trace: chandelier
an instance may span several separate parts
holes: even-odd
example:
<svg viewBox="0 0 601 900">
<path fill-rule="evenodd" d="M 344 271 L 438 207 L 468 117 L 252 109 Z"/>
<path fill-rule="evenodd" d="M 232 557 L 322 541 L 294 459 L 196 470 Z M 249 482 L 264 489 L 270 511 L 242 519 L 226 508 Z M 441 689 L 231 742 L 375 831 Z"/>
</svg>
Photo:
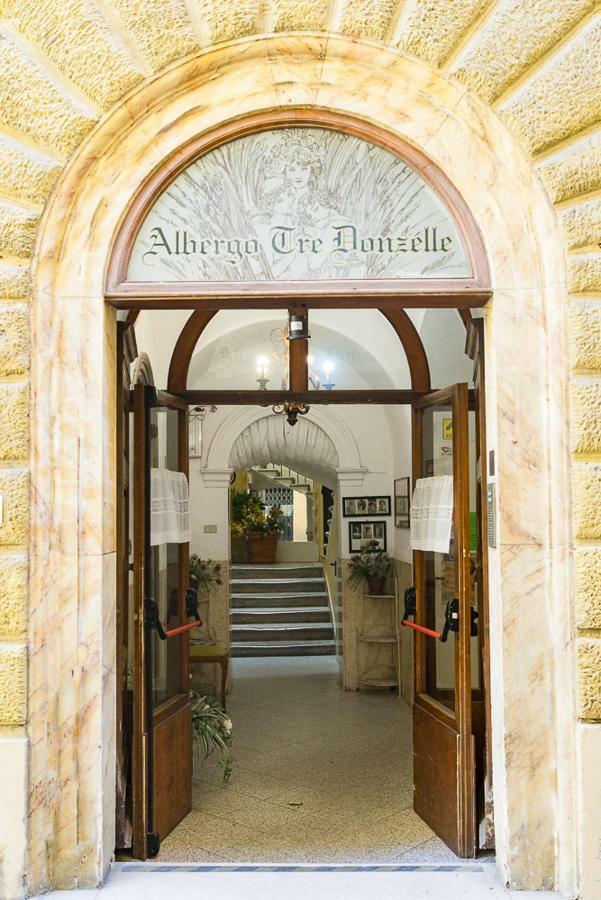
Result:
<svg viewBox="0 0 601 900">
<path fill-rule="evenodd" d="M 290 341 L 302 339 L 307 340 L 310 336 L 307 330 L 306 317 L 291 315 L 287 328 L 276 327 L 270 331 L 269 336 L 272 351 L 257 357 L 257 382 L 259 390 L 267 391 L 270 380 L 276 371 L 282 368 L 280 391 L 288 390 L 287 378 L 290 357 L 289 346 Z M 310 354 L 307 358 L 308 368 L 308 380 L 312 390 L 332 390 L 335 386 L 332 377 L 335 366 L 332 361 L 326 360 L 321 366 L 326 380 L 321 379 L 314 365 L 314 359 Z M 305 416 L 309 411 L 311 406 L 307 403 L 285 402 L 271 406 L 275 415 L 283 414 L 291 426 L 296 424 L 299 416 Z"/>
<path fill-rule="evenodd" d="M 282 404 L 275 405 L 271 408 L 275 414 L 285 414 L 289 425 L 293 426 L 297 423 L 299 415 L 304 416 L 311 410 L 309 404 L 303 403 L 286 402 Z"/>
</svg>

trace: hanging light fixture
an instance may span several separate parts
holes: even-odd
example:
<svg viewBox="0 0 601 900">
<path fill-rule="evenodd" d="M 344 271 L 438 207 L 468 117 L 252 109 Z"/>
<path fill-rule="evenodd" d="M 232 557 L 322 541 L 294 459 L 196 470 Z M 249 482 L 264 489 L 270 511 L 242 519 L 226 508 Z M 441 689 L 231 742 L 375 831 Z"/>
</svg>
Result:
<svg viewBox="0 0 601 900">
<path fill-rule="evenodd" d="M 285 369 L 289 363 L 289 355 L 286 341 L 305 340 L 310 338 L 308 331 L 308 312 L 304 310 L 299 313 L 295 312 L 289 312 L 287 334 L 281 329 L 273 329 L 268 337 L 275 351 L 268 356 L 264 355 L 257 356 L 256 365 L 258 376 L 256 380 L 260 390 L 267 392 L 270 376 L 280 363 L 279 353 L 276 344 L 276 338 L 281 338 L 284 348 L 282 361 Z M 278 415 L 285 415 L 288 422 L 291 426 L 296 424 L 299 416 L 305 416 L 311 408 L 308 403 L 286 402 L 272 406 L 273 412 Z M 285 382 L 283 377 L 282 382 L 282 390 L 286 390 Z M 312 362 L 310 356 L 308 360 L 309 366 Z"/>
<path fill-rule="evenodd" d="M 304 310 L 300 313 L 289 313 L 288 332 L 288 339 L 289 341 L 310 339 L 308 331 L 308 312 Z"/>
</svg>

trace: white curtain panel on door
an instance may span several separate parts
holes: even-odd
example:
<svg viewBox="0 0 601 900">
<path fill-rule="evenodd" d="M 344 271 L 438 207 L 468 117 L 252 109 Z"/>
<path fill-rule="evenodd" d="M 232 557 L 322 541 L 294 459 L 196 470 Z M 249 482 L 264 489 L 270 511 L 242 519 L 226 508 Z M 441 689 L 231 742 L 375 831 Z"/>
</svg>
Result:
<svg viewBox="0 0 601 900">
<path fill-rule="evenodd" d="M 167 543 L 184 543 L 189 542 L 190 536 L 189 489 L 186 475 L 182 472 L 156 468 L 151 468 L 151 546 Z"/>
<path fill-rule="evenodd" d="M 417 550 L 448 553 L 450 548 L 453 508 L 453 477 L 445 475 L 420 479 L 416 481 L 410 512 L 410 526 L 411 548 Z"/>
</svg>

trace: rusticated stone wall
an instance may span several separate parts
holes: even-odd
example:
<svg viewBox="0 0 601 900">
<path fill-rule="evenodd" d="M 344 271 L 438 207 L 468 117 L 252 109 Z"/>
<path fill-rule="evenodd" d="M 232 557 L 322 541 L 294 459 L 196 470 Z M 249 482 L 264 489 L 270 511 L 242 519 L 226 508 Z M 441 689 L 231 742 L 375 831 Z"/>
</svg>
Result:
<svg viewBox="0 0 601 900">
<path fill-rule="evenodd" d="M 306 0 L 244 0 L 226 4 L 218 0 L 30 0 L 5 0 L 0 5 L 0 490 L 4 503 L 0 545 L 0 769 L 12 771 L 10 818 L 0 818 L 0 852 L 3 894 L 14 897 L 25 892 L 27 732 L 27 601 L 29 486 L 29 271 L 39 221 L 54 185 L 82 141 L 112 108 L 168 65 L 219 43 L 252 35 L 305 29 L 378 43 L 426 63 L 444 77 L 487 104 L 521 144 L 555 208 L 564 233 L 571 331 L 570 427 L 571 431 L 575 610 L 574 627 L 578 643 L 577 712 L 587 744 L 582 753 L 582 793 L 586 796 L 601 760 L 601 608 L 601 458 L 599 416 L 601 373 L 601 13 L 595 0 L 452 0 L 333 0 L 329 4 Z M 306 41 L 297 52 L 318 70 L 324 61 L 320 49 Z M 288 102 L 285 77 L 278 88 L 281 103 Z M 588 865 L 585 846 L 581 861 L 583 873 Z"/>
</svg>

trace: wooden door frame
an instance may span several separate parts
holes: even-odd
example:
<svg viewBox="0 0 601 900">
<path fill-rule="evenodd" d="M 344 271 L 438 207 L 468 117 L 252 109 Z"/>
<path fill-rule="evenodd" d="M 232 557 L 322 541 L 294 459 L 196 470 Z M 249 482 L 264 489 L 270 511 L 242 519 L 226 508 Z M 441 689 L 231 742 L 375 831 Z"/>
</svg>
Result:
<svg viewBox="0 0 601 900">
<path fill-rule="evenodd" d="M 223 124 L 185 143 L 144 180 L 121 222 L 112 245 L 105 283 L 105 298 L 114 308 L 131 310 L 127 317 L 132 324 L 139 310 L 186 308 L 195 310 L 179 336 L 169 367 L 168 389 L 190 404 L 274 405 L 287 401 L 315 404 L 332 403 L 414 404 L 432 391 L 427 357 L 418 335 L 405 310 L 412 307 L 456 308 L 467 326 L 470 307 L 482 306 L 492 297 L 488 262 L 481 233 L 466 203 L 442 171 L 418 149 L 390 131 L 349 115 L 313 108 L 257 112 Z M 324 128 L 347 133 L 386 149 L 408 163 L 438 195 L 458 226 L 470 267 L 471 277 L 454 279 L 386 279 L 338 282 L 323 280 L 313 282 L 183 283 L 127 283 L 126 276 L 129 259 L 138 231 L 157 196 L 191 163 L 220 145 L 247 135 L 291 126 Z M 190 362 L 200 336 L 217 311 L 231 309 L 294 309 L 303 308 L 377 309 L 387 318 L 402 343 L 411 374 L 411 391 L 307 391 L 306 369 L 301 362 L 306 345 L 300 342 L 291 355 L 290 391 L 279 392 L 239 391 L 220 392 L 188 390 L 187 379 Z"/>
</svg>

